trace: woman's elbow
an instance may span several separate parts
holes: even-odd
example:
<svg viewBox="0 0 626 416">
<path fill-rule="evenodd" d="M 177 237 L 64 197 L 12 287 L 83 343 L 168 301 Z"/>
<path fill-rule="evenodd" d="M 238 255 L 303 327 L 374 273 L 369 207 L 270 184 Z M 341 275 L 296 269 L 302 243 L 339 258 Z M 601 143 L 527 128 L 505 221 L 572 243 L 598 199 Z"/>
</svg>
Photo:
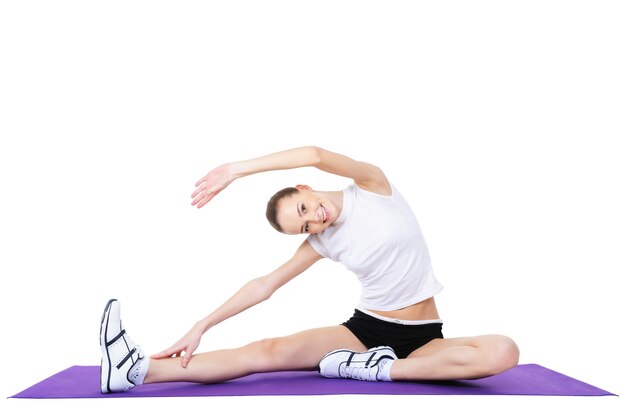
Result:
<svg viewBox="0 0 626 416">
<path fill-rule="evenodd" d="M 253 281 L 255 284 L 254 290 L 258 297 L 261 302 L 267 300 L 272 296 L 276 289 L 272 284 L 265 279 L 261 277 Z"/>
<path fill-rule="evenodd" d="M 317 146 L 306 146 L 304 148 L 307 154 L 307 159 L 309 160 L 309 164 L 312 166 L 316 166 L 320 164 L 323 158 L 323 154 L 325 150 Z"/>
</svg>

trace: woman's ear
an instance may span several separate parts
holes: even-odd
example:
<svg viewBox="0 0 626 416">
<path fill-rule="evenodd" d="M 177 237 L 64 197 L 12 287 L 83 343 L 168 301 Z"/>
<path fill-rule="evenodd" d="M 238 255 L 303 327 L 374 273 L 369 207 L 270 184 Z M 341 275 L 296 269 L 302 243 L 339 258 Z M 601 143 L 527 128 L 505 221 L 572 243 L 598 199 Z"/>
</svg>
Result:
<svg viewBox="0 0 626 416">
<path fill-rule="evenodd" d="M 295 186 L 295 188 L 299 190 L 306 190 L 311 191 L 312 189 L 311 187 L 307 185 L 302 185 L 300 184 Z"/>
</svg>

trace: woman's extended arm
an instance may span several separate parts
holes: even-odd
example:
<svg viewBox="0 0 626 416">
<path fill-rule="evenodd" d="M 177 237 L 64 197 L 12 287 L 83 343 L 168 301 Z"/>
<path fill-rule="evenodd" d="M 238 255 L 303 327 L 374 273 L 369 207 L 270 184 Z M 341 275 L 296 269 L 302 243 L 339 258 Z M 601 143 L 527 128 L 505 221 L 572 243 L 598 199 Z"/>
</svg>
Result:
<svg viewBox="0 0 626 416">
<path fill-rule="evenodd" d="M 291 169 L 302 167 L 315 167 L 321 170 L 344 177 L 352 178 L 362 188 L 378 193 L 391 195 L 391 188 L 382 170 L 376 166 L 368 163 L 354 160 L 349 157 L 314 146 L 307 146 L 283 151 L 253 159 L 225 164 L 211 171 L 196 183 L 196 189 L 192 195 L 192 204 L 200 208 L 205 205 L 217 194 L 236 179 L 253 174 L 267 171 Z"/>
<path fill-rule="evenodd" d="M 247 283 L 226 302 L 206 317 L 195 324 L 190 331 L 171 347 L 151 357 L 155 359 L 181 355 L 184 350 L 184 354 L 181 364 L 186 367 L 193 353 L 199 345 L 201 337 L 207 330 L 225 320 L 267 299 L 279 288 L 304 271 L 322 257 L 311 247 L 305 239 L 292 258 L 270 274 L 252 280 Z"/>
</svg>

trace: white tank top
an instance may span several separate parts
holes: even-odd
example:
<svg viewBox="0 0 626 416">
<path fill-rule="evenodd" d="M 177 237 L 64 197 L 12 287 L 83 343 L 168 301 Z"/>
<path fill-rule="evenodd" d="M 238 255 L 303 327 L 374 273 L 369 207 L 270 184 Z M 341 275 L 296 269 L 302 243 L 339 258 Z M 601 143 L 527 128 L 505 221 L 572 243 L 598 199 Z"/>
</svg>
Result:
<svg viewBox="0 0 626 416">
<path fill-rule="evenodd" d="M 433 273 L 428 250 L 419 225 L 409 205 L 395 187 L 391 184 L 392 196 L 385 196 L 364 190 L 354 183 L 343 190 L 343 207 L 337 221 L 321 233 L 309 235 L 307 239 L 313 248 L 322 256 L 343 264 L 358 277 L 362 287 L 359 309 L 390 311 L 406 307 L 436 295 L 444 288 L 437 280 Z"/>
</svg>

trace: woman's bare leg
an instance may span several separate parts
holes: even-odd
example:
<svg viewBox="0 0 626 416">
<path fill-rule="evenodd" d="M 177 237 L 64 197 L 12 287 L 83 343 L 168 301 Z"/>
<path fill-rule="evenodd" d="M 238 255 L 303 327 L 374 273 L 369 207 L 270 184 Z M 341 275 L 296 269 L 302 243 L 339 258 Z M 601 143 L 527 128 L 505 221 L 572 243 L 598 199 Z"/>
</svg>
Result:
<svg viewBox="0 0 626 416">
<path fill-rule="evenodd" d="M 344 348 L 363 352 L 367 349 L 345 326 L 333 326 L 308 330 L 288 336 L 257 341 L 240 348 L 220 350 L 193 355 L 186 369 L 181 366 L 181 358 L 152 359 L 144 383 L 179 381 L 214 383 L 233 379 L 254 373 L 285 370 L 304 370 L 317 368 L 320 360 L 327 353 L 335 349 Z"/>
<path fill-rule="evenodd" d="M 396 360 L 391 367 L 391 379 L 396 380 L 449 380 L 472 379 L 480 378 L 501 373 L 517 365 L 519 356 L 519 350 L 517 346 L 510 338 L 499 335 L 485 335 L 476 337 L 441 339 L 435 339 L 412 353 L 405 359 Z"/>
</svg>

